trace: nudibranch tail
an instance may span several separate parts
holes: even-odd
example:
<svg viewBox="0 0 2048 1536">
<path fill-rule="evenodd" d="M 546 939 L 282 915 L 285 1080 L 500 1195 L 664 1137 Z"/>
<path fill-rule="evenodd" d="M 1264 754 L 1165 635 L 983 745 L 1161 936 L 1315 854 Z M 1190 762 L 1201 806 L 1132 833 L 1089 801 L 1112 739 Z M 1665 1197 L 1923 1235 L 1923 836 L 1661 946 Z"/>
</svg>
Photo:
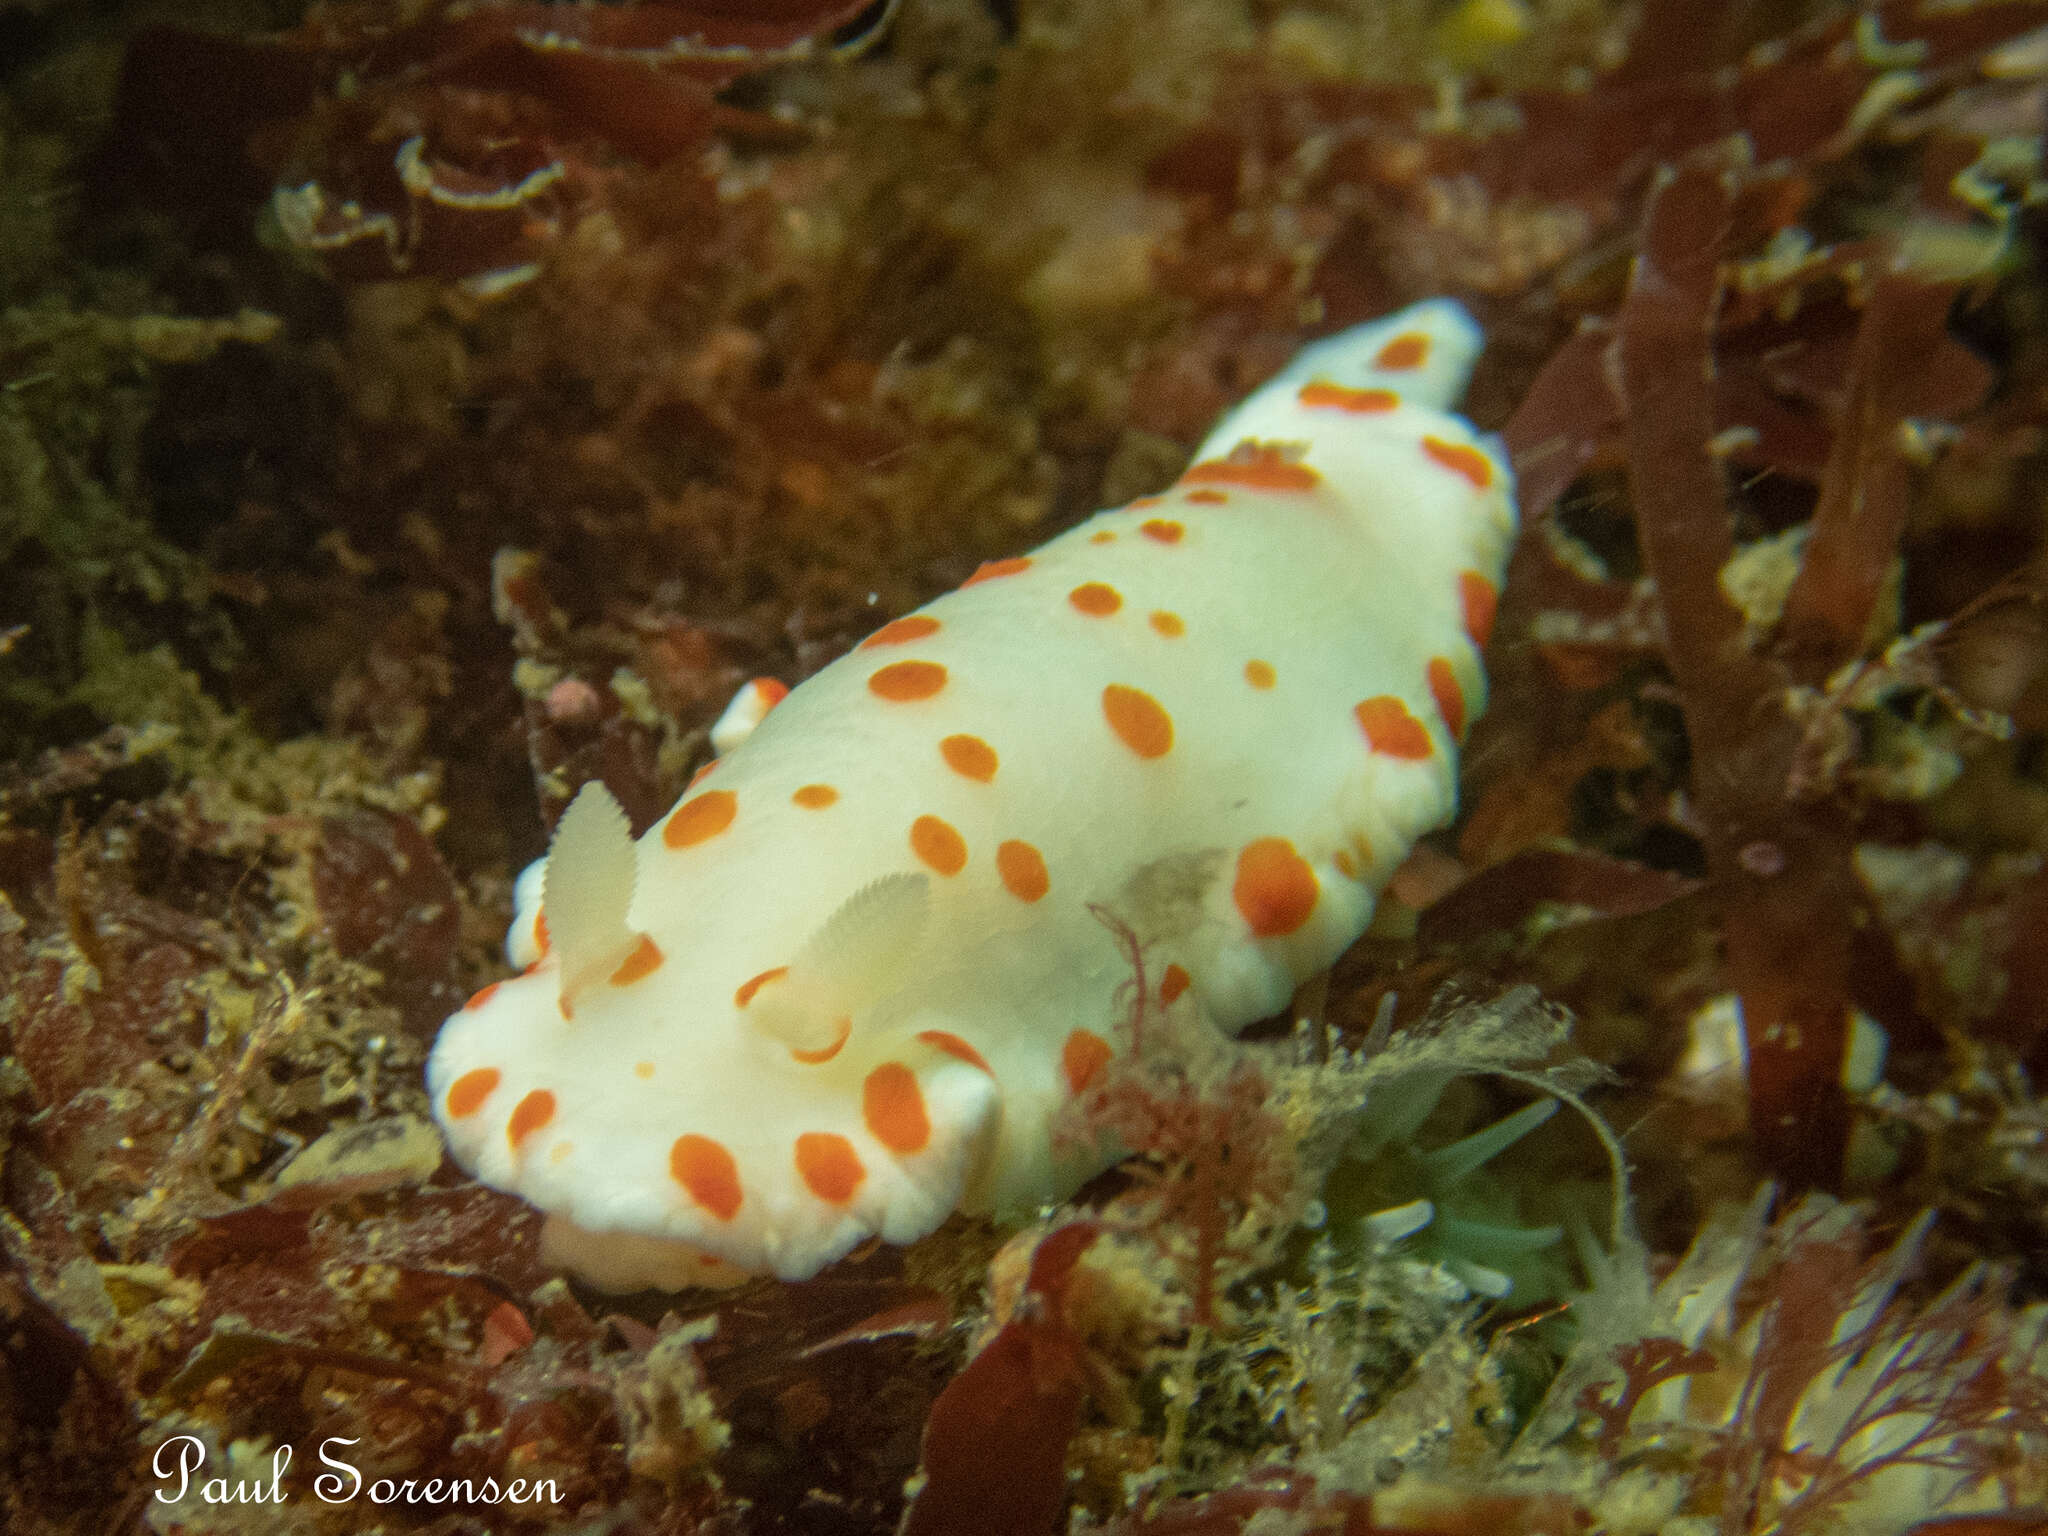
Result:
<svg viewBox="0 0 2048 1536">
<path fill-rule="evenodd" d="M 910 1242 L 959 1209 L 1014 1210 L 1065 1197 L 1115 1154 L 1084 1125 L 1090 1084 L 1133 1042 L 1121 1027 L 1132 962 L 1114 926 L 1135 935 L 1164 1002 L 1229 1031 L 1272 1013 L 1359 935 L 1405 850 L 1454 810 L 1458 743 L 1485 703 L 1482 655 L 1515 524 L 1510 472 L 1497 445 L 1448 410 L 1479 352 L 1479 330 L 1457 305 L 1436 300 L 1318 342 L 1226 416 L 1177 483 L 976 572 L 957 590 L 886 624 L 792 692 L 756 679 L 719 722 L 719 759 L 635 845 L 611 795 L 589 784 L 564 814 L 547 861 L 521 877 L 508 955 L 528 972 L 487 988 L 445 1023 L 428 1068 L 429 1091 L 454 1156 L 480 1179 L 547 1210 L 553 1255 L 603 1284 L 679 1283 L 737 1268 L 802 1278 L 871 1237 Z"/>
<path fill-rule="evenodd" d="M 1467 311 L 1453 301 L 1440 299 L 1421 302 L 1382 320 L 1356 326 L 1304 347 L 1272 380 L 1220 420 L 1194 456 L 1198 462 L 1222 456 L 1240 439 L 1274 436 L 1265 425 L 1275 404 L 1302 406 L 1331 414 L 1344 413 L 1362 420 L 1407 406 L 1445 410 L 1461 397 L 1483 344 L 1482 333 Z"/>
</svg>

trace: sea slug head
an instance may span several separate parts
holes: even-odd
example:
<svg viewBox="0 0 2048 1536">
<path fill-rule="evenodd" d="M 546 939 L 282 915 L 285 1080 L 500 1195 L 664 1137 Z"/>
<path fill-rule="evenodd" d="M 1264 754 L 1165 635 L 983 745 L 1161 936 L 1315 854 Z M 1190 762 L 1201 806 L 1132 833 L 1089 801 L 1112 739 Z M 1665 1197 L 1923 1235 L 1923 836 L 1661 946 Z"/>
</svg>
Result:
<svg viewBox="0 0 2048 1536">
<path fill-rule="evenodd" d="M 445 1024 L 428 1065 L 428 1091 L 454 1157 L 484 1183 L 518 1194 L 549 1214 L 548 1256 L 608 1288 L 717 1283 L 752 1272 L 804 1278 L 872 1236 L 905 1243 L 931 1230 L 955 1207 L 986 1156 L 999 1112 L 994 1081 L 975 1053 L 913 1005 L 929 891 L 924 875 L 889 875 L 856 891 L 782 964 L 733 981 L 731 956 L 663 927 L 664 945 L 634 924 L 634 844 L 618 806 L 600 786 L 586 786 L 560 822 L 541 884 L 541 918 L 514 921 L 546 945 L 524 974 L 486 988 Z"/>
</svg>

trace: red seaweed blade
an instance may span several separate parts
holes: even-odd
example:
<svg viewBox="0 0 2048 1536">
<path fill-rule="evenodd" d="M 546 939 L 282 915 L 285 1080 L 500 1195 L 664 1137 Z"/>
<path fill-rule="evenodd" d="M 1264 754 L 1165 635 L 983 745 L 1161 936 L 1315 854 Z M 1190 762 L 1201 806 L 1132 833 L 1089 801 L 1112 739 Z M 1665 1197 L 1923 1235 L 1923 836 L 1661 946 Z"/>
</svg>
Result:
<svg viewBox="0 0 2048 1536">
<path fill-rule="evenodd" d="M 1040 1242 L 1034 1254 L 1025 1299 L 1014 1317 L 945 1389 L 933 1405 L 925 1430 L 922 1469 L 926 1480 L 907 1511 L 899 1536 L 1049 1536 L 1066 1495 L 1065 1456 L 1086 1394 L 1079 1340 L 1060 1314 L 1060 1302 L 1074 1266 L 1099 1234 L 1096 1224 L 1083 1222 L 1061 1227 Z"/>
<path fill-rule="evenodd" d="M 1721 591 L 1718 575 L 1735 550 L 1719 464 L 1714 459 L 1712 327 L 1721 292 L 1720 263 L 1748 160 L 1739 147 L 1694 155 L 1664 179 L 1650 199 L 1638 261 L 1620 317 L 1616 347 L 1629 407 L 1627 450 L 1645 562 L 1658 587 L 1667 635 L 1667 660 L 1679 687 L 1695 761 L 1694 784 L 1711 873 L 1720 896 L 1727 964 L 1745 1012 L 1751 1128 L 1765 1165 L 1796 1183 L 1830 1185 L 1840 1177 L 1850 1118 L 1840 1079 L 1851 994 L 1850 920 L 1857 899 L 1848 830 L 1831 805 L 1792 803 L 1787 791 L 1800 733 L 1780 702 L 1788 679 L 1745 645 L 1742 616 Z"/>
</svg>

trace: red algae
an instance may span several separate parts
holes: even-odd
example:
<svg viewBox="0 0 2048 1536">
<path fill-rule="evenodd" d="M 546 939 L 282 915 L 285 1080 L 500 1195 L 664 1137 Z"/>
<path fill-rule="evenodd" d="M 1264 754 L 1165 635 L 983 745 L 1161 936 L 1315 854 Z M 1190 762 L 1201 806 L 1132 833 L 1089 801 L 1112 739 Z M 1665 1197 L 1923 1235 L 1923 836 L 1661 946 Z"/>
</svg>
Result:
<svg viewBox="0 0 2048 1536">
<path fill-rule="evenodd" d="M 704 147 L 722 132 L 775 133 L 775 123 L 719 103 L 717 91 L 748 73 L 873 40 L 894 7 L 865 0 L 789 0 L 742 7 L 709 2 L 575 8 L 490 3 L 436 8 L 399 22 L 363 4 L 324 7 L 291 33 L 242 41 L 163 27 L 143 32 L 131 46 L 116 107 L 115 151 L 146 144 L 179 168 L 172 188 L 190 194 L 189 180 L 209 173 L 232 186 L 247 181 L 240 157 L 257 148 L 264 170 L 297 178 L 277 195 L 276 216 L 285 237 L 345 277 L 361 280 L 412 274 L 477 279 L 489 291 L 524 279 L 581 212 L 603 196 L 610 154 L 655 166 Z M 241 87 L 195 112 L 190 101 L 226 75 Z M 850 38 L 833 35 L 865 17 Z"/>
<path fill-rule="evenodd" d="M 1079 1340 L 1063 1314 L 1068 1278 L 1099 1232 L 1092 1223 L 1078 1222 L 1061 1227 L 1038 1241 L 1019 1310 L 936 1398 L 925 1427 L 921 1469 L 925 1481 L 906 1512 L 901 1536 L 1044 1536 L 1053 1531 L 1066 1498 L 1065 1451 L 1077 1425 L 1086 1387 Z"/>
</svg>

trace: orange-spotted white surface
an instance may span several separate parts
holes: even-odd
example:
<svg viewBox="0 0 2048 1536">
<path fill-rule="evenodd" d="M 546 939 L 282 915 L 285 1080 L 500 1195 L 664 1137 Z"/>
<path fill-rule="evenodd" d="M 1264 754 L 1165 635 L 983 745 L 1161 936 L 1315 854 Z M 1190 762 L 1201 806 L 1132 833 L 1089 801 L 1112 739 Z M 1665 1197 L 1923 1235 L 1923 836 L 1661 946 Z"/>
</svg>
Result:
<svg viewBox="0 0 2048 1536">
<path fill-rule="evenodd" d="M 1222 420 L 1174 487 L 1086 522 L 1027 555 L 985 565 L 959 590 L 883 627 L 783 699 L 754 683 L 722 724 L 735 744 L 636 845 L 609 794 L 586 785 L 525 880 L 508 950 L 524 974 L 486 989 L 443 1027 L 427 1076 L 452 1151 L 478 1177 L 548 1211 L 552 1255 L 605 1286 L 684 1285 L 761 1271 L 804 1278 L 873 1234 L 900 1244 L 929 1232 L 953 1209 L 1019 1211 L 1068 1194 L 1115 1153 L 1053 1128 L 1115 1048 L 1116 995 L 1129 969 L 1099 906 L 1139 935 L 1166 1001 L 1186 994 L 1225 1030 L 1268 1016 L 1362 932 L 1379 891 L 1414 839 L 1452 814 L 1457 742 L 1484 700 L 1481 652 L 1515 524 L 1508 474 L 1495 445 L 1449 411 L 1480 345 L 1476 327 L 1457 305 L 1437 300 L 1317 343 Z"/>
</svg>

